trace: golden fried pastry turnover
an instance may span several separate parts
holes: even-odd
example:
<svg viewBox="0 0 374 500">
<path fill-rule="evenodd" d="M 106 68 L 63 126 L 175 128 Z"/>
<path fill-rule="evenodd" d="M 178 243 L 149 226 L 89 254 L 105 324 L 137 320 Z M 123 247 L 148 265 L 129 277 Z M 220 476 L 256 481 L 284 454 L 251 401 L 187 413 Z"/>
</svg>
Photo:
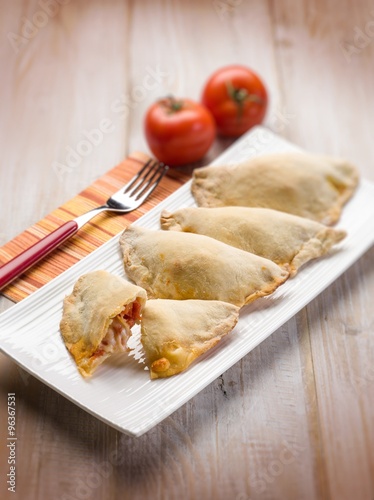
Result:
<svg viewBox="0 0 374 500">
<path fill-rule="evenodd" d="M 62 319 L 60 325 L 60 329 L 67 348 L 74 358 L 80 372 L 84 376 L 90 376 L 101 363 L 113 353 L 127 351 L 127 341 L 131 334 L 131 327 L 140 321 L 142 309 L 146 301 L 146 292 L 141 288 L 120 277 L 101 270 L 82 275 L 75 284 L 73 292 L 64 299 Z"/>
<path fill-rule="evenodd" d="M 270 208 L 312 219 L 328 225 L 335 223 L 339 219 L 343 204 L 352 196 L 358 182 L 358 174 L 354 166 L 343 160 L 328 157 L 302 153 L 280 153 L 259 156 L 235 165 L 208 166 L 194 170 L 191 191 L 198 205 L 204 207 L 240 206 Z"/>
<path fill-rule="evenodd" d="M 150 370 L 151 379 L 167 377 L 174 375 L 183 371 L 197 358 L 217 344 L 220 340 L 234 328 L 238 319 L 239 308 L 231 304 L 219 301 L 201 300 L 169 300 L 157 299 L 148 301 L 143 312 L 141 331 L 141 340 L 146 356 L 146 360 Z"/>
<path fill-rule="evenodd" d="M 204 208 L 189 207 L 176 210 L 173 214 L 163 210 L 161 217 L 161 227 L 166 230 L 181 231 L 206 235 L 233 246 L 271 260 L 280 266 L 289 270 L 291 276 L 295 275 L 301 266 L 312 259 L 319 257 L 327 253 L 332 246 L 342 240 L 346 235 L 345 231 L 328 227 L 309 219 L 266 208 L 234 207 Z"/>
<path fill-rule="evenodd" d="M 241 306 L 263 296 L 270 294 L 289 277 L 289 273 L 271 261 L 223 243 L 207 236 L 189 233 L 170 231 L 154 231 L 132 225 L 124 231 L 120 239 L 126 273 L 130 279 L 146 290 L 149 298 L 157 298 L 181 300 L 188 299 L 219 300 Z"/>
</svg>

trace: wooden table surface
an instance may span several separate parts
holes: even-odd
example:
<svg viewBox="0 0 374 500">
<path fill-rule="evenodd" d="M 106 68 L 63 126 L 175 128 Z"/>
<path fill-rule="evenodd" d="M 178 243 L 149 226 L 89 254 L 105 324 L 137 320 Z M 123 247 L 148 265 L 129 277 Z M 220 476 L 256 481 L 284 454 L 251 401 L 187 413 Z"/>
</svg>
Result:
<svg viewBox="0 0 374 500">
<path fill-rule="evenodd" d="M 18 0 L 0 3 L 1 51 L 0 245 L 6 242 L 95 180 L 133 150 L 148 151 L 141 125 L 146 108 L 158 97 L 171 93 L 198 99 L 204 81 L 215 68 L 232 63 L 242 63 L 255 69 L 267 83 L 272 102 L 264 125 L 310 151 L 343 156 L 357 164 L 363 177 L 373 181 L 374 71 L 374 12 L 372 2 L 341 0 L 278 1 L 242 0 L 149 0 L 139 1 L 107 0 Z M 373 500 L 374 496 L 374 249 L 370 250 L 328 289 L 247 356 L 171 416 L 139 439 L 123 435 L 83 411 L 0 355 L 0 498 L 39 499 L 235 499 L 342 499 Z M 16 494 L 7 492 L 6 402 L 8 393 L 16 393 L 17 425 Z M 58 164 L 67 165 L 69 153 L 89 132 L 100 127 L 105 119 L 111 120 L 111 127 L 85 157 L 81 155 L 69 171 L 59 172 Z M 207 159 L 214 159 L 230 142 L 217 140 Z M 0 311 L 12 306 L 11 302 L 1 297 Z"/>
</svg>

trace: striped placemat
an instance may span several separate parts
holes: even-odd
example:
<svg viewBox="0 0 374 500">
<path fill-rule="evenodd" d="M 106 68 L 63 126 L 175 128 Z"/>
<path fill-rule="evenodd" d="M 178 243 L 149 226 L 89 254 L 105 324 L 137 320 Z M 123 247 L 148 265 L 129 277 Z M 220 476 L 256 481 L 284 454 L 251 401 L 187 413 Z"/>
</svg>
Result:
<svg viewBox="0 0 374 500">
<path fill-rule="evenodd" d="M 127 214 L 119 215 L 104 213 L 100 214 L 82 228 L 78 233 L 11 284 L 4 288 L 1 293 L 13 301 L 18 302 L 57 276 L 90 253 L 109 239 L 120 232 L 131 223 L 151 209 L 182 185 L 191 176 L 186 173 L 172 169 L 146 202 L 136 210 Z M 0 248 L 0 266 L 8 261 L 67 221 L 86 212 L 91 209 L 103 204 L 108 198 L 112 194 L 133 177 L 149 157 L 142 153 L 133 153 L 120 164 L 105 174 L 79 194 Z"/>
</svg>

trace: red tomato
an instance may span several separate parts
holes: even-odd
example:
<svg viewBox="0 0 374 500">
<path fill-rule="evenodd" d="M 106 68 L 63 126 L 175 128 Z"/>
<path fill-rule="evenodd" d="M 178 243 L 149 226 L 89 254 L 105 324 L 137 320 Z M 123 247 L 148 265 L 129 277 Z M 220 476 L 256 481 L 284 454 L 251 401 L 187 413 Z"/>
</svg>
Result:
<svg viewBox="0 0 374 500">
<path fill-rule="evenodd" d="M 156 158 L 170 166 L 182 165 L 194 162 L 202 158 L 209 149 L 215 139 L 215 122 L 210 112 L 201 104 L 188 99 L 177 99 L 173 97 L 167 97 L 158 101 L 150 107 L 146 114 L 145 121 L 145 134 L 149 147 Z"/>
<path fill-rule="evenodd" d="M 242 134 L 255 125 L 261 123 L 266 113 L 268 97 L 266 89 L 260 78 L 251 70 L 245 66 L 233 65 L 218 69 L 210 78 L 207 82 L 203 92 L 202 99 L 203 104 L 210 110 L 214 117 L 216 122 L 218 133 L 222 135 L 236 137 Z"/>
</svg>

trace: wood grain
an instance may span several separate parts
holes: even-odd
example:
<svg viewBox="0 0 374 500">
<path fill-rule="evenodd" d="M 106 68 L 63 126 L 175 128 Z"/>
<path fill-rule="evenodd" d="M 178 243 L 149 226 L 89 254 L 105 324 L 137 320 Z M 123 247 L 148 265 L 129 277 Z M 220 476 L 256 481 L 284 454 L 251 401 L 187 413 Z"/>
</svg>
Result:
<svg viewBox="0 0 374 500">
<path fill-rule="evenodd" d="M 21 33 L 23 19 L 31 19 L 40 8 L 37 1 L 20 0 L 0 6 L 2 84 L 0 195 L 0 243 L 4 244 L 90 185 L 134 150 L 148 152 L 142 129 L 143 112 L 158 97 L 170 92 L 198 99 L 205 79 L 215 68 L 235 62 L 254 68 L 267 83 L 271 99 L 266 126 L 310 151 L 342 155 L 357 164 L 363 177 L 374 180 L 372 164 L 374 25 L 373 7 L 368 1 L 311 0 L 307 1 L 210 0 L 76 1 L 68 2 L 16 53 L 7 36 L 10 32 Z M 0 482 L 0 498 L 41 499 L 119 498 L 130 499 L 280 499 L 372 500 L 374 496 L 374 402 L 373 339 L 374 252 L 372 248 L 334 284 L 257 348 L 167 419 L 139 439 L 123 436 L 78 408 L 0 355 L 0 474 L 7 468 L 5 412 L 7 392 L 17 392 L 17 494 L 8 494 Z M 75 149 L 86 133 L 98 128 L 104 119 L 111 120 L 111 131 L 61 180 L 52 166 L 66 161 L 69 147 Z M 231 142 L 218 138 L 206 161 L 212 159 Z M 12 304 L 3 297 L 0 307 L 4 310 Z"/>
</svg>

